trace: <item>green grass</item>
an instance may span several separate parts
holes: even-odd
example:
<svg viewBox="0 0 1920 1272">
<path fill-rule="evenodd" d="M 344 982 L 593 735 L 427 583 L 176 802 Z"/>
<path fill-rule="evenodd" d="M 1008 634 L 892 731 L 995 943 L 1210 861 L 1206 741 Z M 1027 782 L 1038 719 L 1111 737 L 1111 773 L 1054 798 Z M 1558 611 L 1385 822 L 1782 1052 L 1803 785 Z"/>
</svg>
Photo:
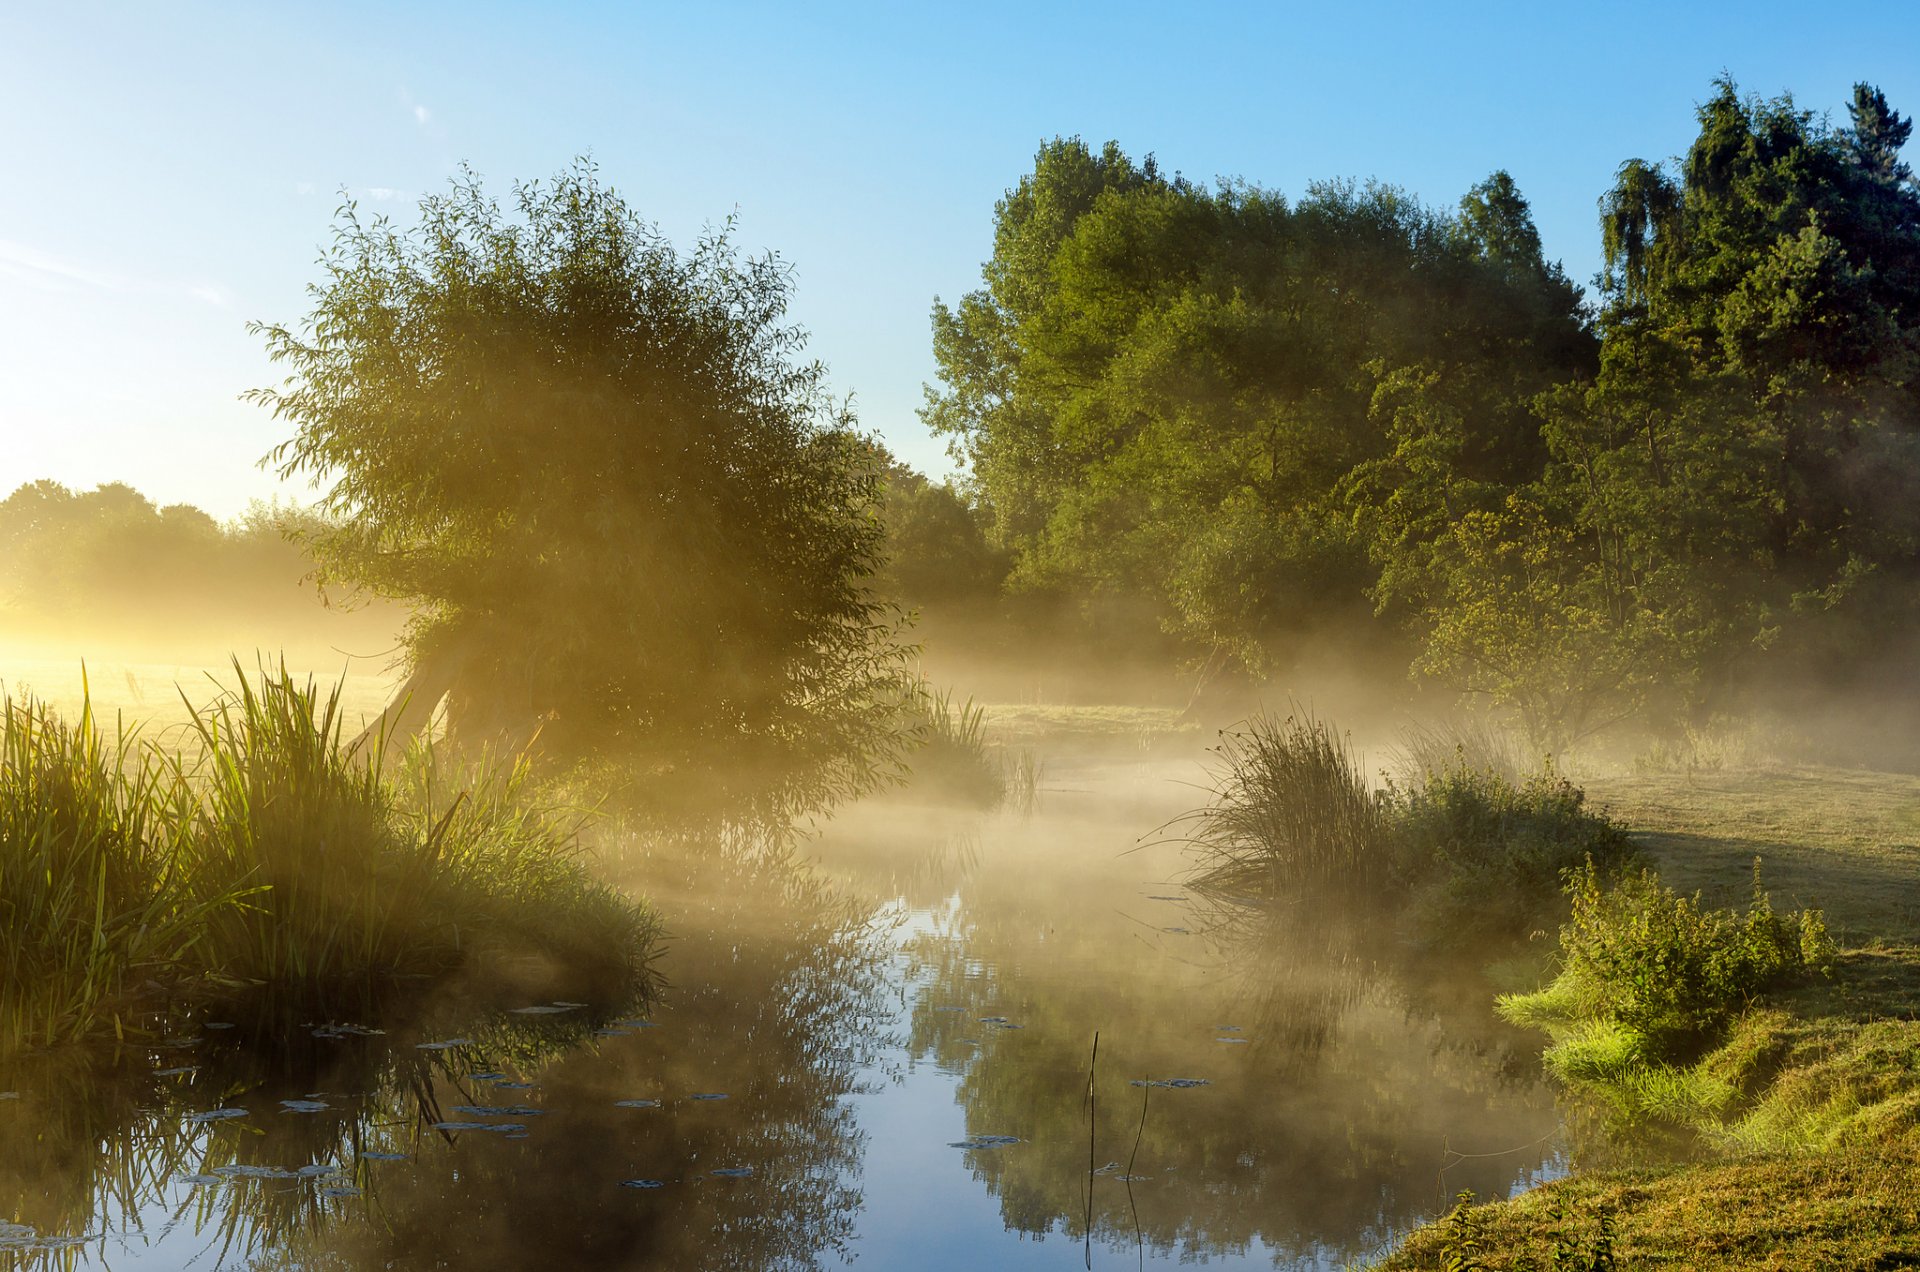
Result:
<svg viewBox="0 0 1920 1272">
<path fill-rule="evenodd" d="M 1602 1099 L 1613 1132 L 1583 1151 L 1603 1167 L 1607 1158 L 1648 1160 L 1638 1145 L 1662 1142 L 1661 1125 L 1682 1127 L 1700 1161 L 1655 1151 L 1650 1165 L 1585 1170 L 1507 1201 L 1474 1207 L 1478 1266 L 1501 1269 L 1551 1266 L 1554 1207 L 1590 1231 L 1603 1211 L 1612 1215 L 1619 1266 L 1638 1268 L 1882 1268 L 1920 1265 L 1920 921 L 1911 891 L 1920 817 L 1920 780 L 1908 776 L 1802 767 L 1595 779 L 1588 787 L 1629 828 L 1666 883 L 1716 906 L 1743 901 L 1759 853 L 1770 887 L 1800 905 L 1819 904 L 1845 946 L 1833 957 L 1831 976 L 1773 990 L 1737 1012 L 1700 1055 L 1650 1058 L 1644 1034 L 1584 1011 L 1578 986 L 1564 983 L 1507 1004 L 1506 1014 L 1523 1024 L 1560 1030 L 1546 1060 L 1556 1073 Z M 1449 1232 L 1439 1221 L 1414 1233 L 1380 1267 L 1394 1269 L 1446 1267 Z"/>
<path fill-rule="evenodd" d="M 368 999 L 404 978 L 416 983 L 531 959 L 567 978 L 573 993 L 613 998 L 638 989 L 657 940 L 657 924 L 647 909 L 592 879 L 570 821 L 532 804 L 525 764 L 448 765 L 426 748 L 411 752 L 396 781 L 378 744 L 356 752 L 343 745 L 339 690 L 325 694 L 283 670 L 247 677 L 236 670 L 236 692 L 187 716 L 197 742 L 188 761 L 123 731 L 113 746 L 103 742 L 86 703 L 71 726 L 40 705 L 4 700 L 4 737 L 0 737 L 0 948 L 6 955 L 0 1051 L 126 1029 L 136 988 L 190 994 L 213 985 L 245 988 L 265 1005 L 319 1011 L 367 1009 Z"/>
</svg>

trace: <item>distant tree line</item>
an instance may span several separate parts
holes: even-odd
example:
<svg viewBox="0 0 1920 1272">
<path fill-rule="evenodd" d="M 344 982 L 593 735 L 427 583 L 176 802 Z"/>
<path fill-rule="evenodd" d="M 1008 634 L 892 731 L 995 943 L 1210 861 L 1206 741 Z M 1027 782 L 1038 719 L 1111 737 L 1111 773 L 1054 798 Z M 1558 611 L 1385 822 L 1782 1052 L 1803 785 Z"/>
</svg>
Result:
<svg viewBox="0 0 1920 1272">
<path fill-rule="evenodd" d="M 1590 299 L 1545 257 L 1527 204 L 1509 175 L 1498 171 L 1444 212 L 1381 184 L 1323 183 L 1296 201 L 1242 181 L 1204 187 L 1119 150 L 1056 139 L 998 205 L 982 287 L 932 315 L 940 380 L 922 414 L 969 466 L 960 489 L 982 539 L 963 573 L 985 552 L 1004 562 L 1006 590 L 1098 605 L 1123 597 L 1191 661 L 1268 673 L 1329 632 L 1378 637 L 1422 675 L 1500 704 L 1548 744 L 1564 744 L 1628 717 L 1675 725 L 1729 709 L 1759 681 L 1867 666 L 1903 647 L 1920 599 L 1920 192 L 1899 154 L 1912 129 L 1875 88 L 1859 85 L 1842 123 L 1720 81 L 1699 111 L 1700 135 L 1678 161 L 1623 163 L 1600 205 L 1605 268 Z M 902 509 L 932 509 L 925 492 L 910 493 Z M 920 531 L 893 531 L 909 554 Z"/>
<path fill-rule="evenodd" d="M 105 647 L 164 659 L 198 643 L 202 656 L 222 657 L 241 640 L 272 648 L 313 641 L 322 600 L 308 583 L 315 567 L 305 552 L 282 534 L 282 525 L 302 514 L 256 501 L 234 521 L 222 523 L 188 503 L 159 506 L 127 484 L 112 483 L 77 492 L 49 479 L 24 484 L 0 500 L 0 643 L 48 641 L 82 656 Z M 372 612 L 327 623 L 321 637 L 374 641 L 396 625 L 393 613 Z M 379 652 L 378 643 L 356 652 Z"/>
</svg>

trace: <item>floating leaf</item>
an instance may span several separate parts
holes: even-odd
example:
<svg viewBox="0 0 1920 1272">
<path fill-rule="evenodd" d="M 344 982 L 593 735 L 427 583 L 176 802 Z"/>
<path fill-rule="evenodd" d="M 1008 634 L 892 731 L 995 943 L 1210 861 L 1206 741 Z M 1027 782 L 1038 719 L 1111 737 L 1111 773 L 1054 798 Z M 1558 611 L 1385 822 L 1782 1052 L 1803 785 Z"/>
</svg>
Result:
<svg viewBox="0 0 1920 1272">
<path fill-rule="evenodd" d="M 712 1176 L 726 1178 L 742 1178 L 750 1176 L 754 1173 L 754 1167 L 732 1167 L 718 1168 L 709 1172 Z"/>
<path fill-rule="evenodd" d="M 231 1164 L 213 1168 L 209 1173 L 213 1175 L 228 1178 L 275 1179 L 290 1179 L 298 1177 L 295 1172 L 278 1167 L 246 1164 Z"/>
<path fill-rule="evenodd" d="M 430 1050 L 447 1050 L 459 1047 L 473 1045 L 472 1040 L 464 1038 L 455 1038 L 450 1040 L 420 1043 L 415 1044 L 417 1049 Z"/>
<path fill-rule="evenodd" d="M 615 1107 L 632 1108 L 655 1108 L 660 1107 L 661 1101 L 657 1099 L 628 1099 L 615 1102 Z"/>
<path fill-rule="evenodd" d="M 1187 1089 L 1210 1085 L 1210 1080 L 1204 1079 L 1182 1078 L 1146 1081 L 1140 1080 L 1132 1080 L 1131 1085 L 1141 1087 L 1150 1087 L 1180 1089 Z"/>
<path fill-rule="evenodd" d="M 296 1113 L 315 1113 L 329 1109 L 331 1106 L 323 1101 L 312 1099 L 289 1099 L 280 1101 L 284 1111 Z"/>
<path fill-rule="evenodd" d="M 950 1143 L 948 1147 L 967 1149 L 985 1149 L 1005 1146 L 1021 1142 L 1018 1137 L 1003 1135 L 976 1135 L 964 1140 Z"/>
<path fill-rule="evenodd" d="M 664 1181 L 649 1179 L 630 1179 L 621 1181 L 620 1186 L 625 1188 L 647 1190 L 658 1189 L 666 1187 Z"/>
<path fill-rule="evenodd" d="M 379 1151 L 363 1151 L 360 1155 L 363 1159 L 381 1161 L 400 1161 L 407 1160 L 407 1155 L 398 1153 Z"/>
<path fill-rule="evenodd" d="M 728 1094 L 724 1093 L 696 1093 L 686 1097 L 691 1100 L 698 1101 L 712 1101 L 725 1100 L 729 1098 Z"/>
<path fill-rule="evenodd" d="M 357 1197 L 362 1195 L 361 1189 L 347 1185 L 333 1185 L 319 1189 L 319 1196 L 336 1199 Z"/>
<path fill-rule="evenodd" d="M 202 1124 L 247 1117 L 250 1112 L 243 1108 L 221 1108 L 187 1115 L 184 1120 L 189 1124 Z"/>
<path fill-rule="evenodd" d="M 217 1185 L 225 1182 L 221 1177 L 209 1174 L 193 1174 L 176 1177 L 178 1182 L 196 1186 L 208 1186 Z"/>
</svg>

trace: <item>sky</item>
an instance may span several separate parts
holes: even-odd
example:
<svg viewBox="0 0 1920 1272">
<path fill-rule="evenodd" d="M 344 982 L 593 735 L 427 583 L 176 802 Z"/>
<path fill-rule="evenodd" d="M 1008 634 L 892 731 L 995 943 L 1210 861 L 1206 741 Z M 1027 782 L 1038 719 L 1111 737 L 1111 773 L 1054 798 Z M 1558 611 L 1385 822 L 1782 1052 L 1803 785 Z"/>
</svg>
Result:
<svg viewBox="0 0 1920 1272">
<path fill-rule="evenodd" d="M 280 378 L 248 321 L 298 322 L 343 193 L 400 221 L 466 163 L 503 194 L 514 179 L 549 177 L 579 155 L 678 244 L 732 215 L 743 248 L 776 251 L 795 271 L 794 317 L 863 422 L 910 464 L 937 475 L 953 471 L 943 443 L 917 421 L 923 385 L 934 380 L 929 308 L 977 286 L 997 201 L 1053 135 L 1108 140 L 1197 180 L 1236 176 L 1293 196 L 1323 178 L 1380 179 L 1444 207 L 1496 168 L 1510 171 L 1531 203 L 1548 253 L 1584 282 L 1600 267 L 1595 203 L 1621 161 L 1683 152 L 1716 75 L 1842 119 L 1854 81 L 1875 82 L 1904 113 L 1920 113 L 1920 37 L 1902 5 L 1861 3 L 1828 21 L 1803 4 L 1047 4 L 416 4 L 52 4 L 5 0 L 0 18 L 0 494 L 44 476 L 77 488 L 124 480 L 161 503 L 190 502 L 228 518 L 257 498 L 313 498 L 259 465 L 288 429 L 239 395 Z"/>
</svg>

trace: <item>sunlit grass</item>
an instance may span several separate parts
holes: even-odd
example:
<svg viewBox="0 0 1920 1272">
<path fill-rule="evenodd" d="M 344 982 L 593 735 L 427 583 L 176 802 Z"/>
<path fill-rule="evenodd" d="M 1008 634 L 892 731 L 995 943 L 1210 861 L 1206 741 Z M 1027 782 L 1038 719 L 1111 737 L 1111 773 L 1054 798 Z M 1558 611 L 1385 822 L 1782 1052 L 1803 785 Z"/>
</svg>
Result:
<svg viewBox="0 0 1920 1272">
<path fill-rule="evenodd" d="M 188 989 L 213 983 L 315 1008 L 356 1005 L 397 978 L 430 979 L 502 958 L 533 959 L 569 977 L 579 991 L 614 998 L 638 986 L 658 935 L 649 910 L 590 878 L 573 822 L 531 803 L 527 768 L 521 762 L 449 766 L 422 745 L 395 780 L 378 741 L 357 751 L 343 745 L 339 689 L 323 694 L 283 670 L 250 677 L 236 670 L 237 692 L 188 716 L 197 744 L 190 762 L 126 732 L 105 744 L 86 702 L 72 725 L 37 703 L 7 700 L 0 749 L 0 951 L 6 954 L 0 1049 L 70 1040 L 106 1029 L 125 1030 L 135 989 Z"/>
</svg>

